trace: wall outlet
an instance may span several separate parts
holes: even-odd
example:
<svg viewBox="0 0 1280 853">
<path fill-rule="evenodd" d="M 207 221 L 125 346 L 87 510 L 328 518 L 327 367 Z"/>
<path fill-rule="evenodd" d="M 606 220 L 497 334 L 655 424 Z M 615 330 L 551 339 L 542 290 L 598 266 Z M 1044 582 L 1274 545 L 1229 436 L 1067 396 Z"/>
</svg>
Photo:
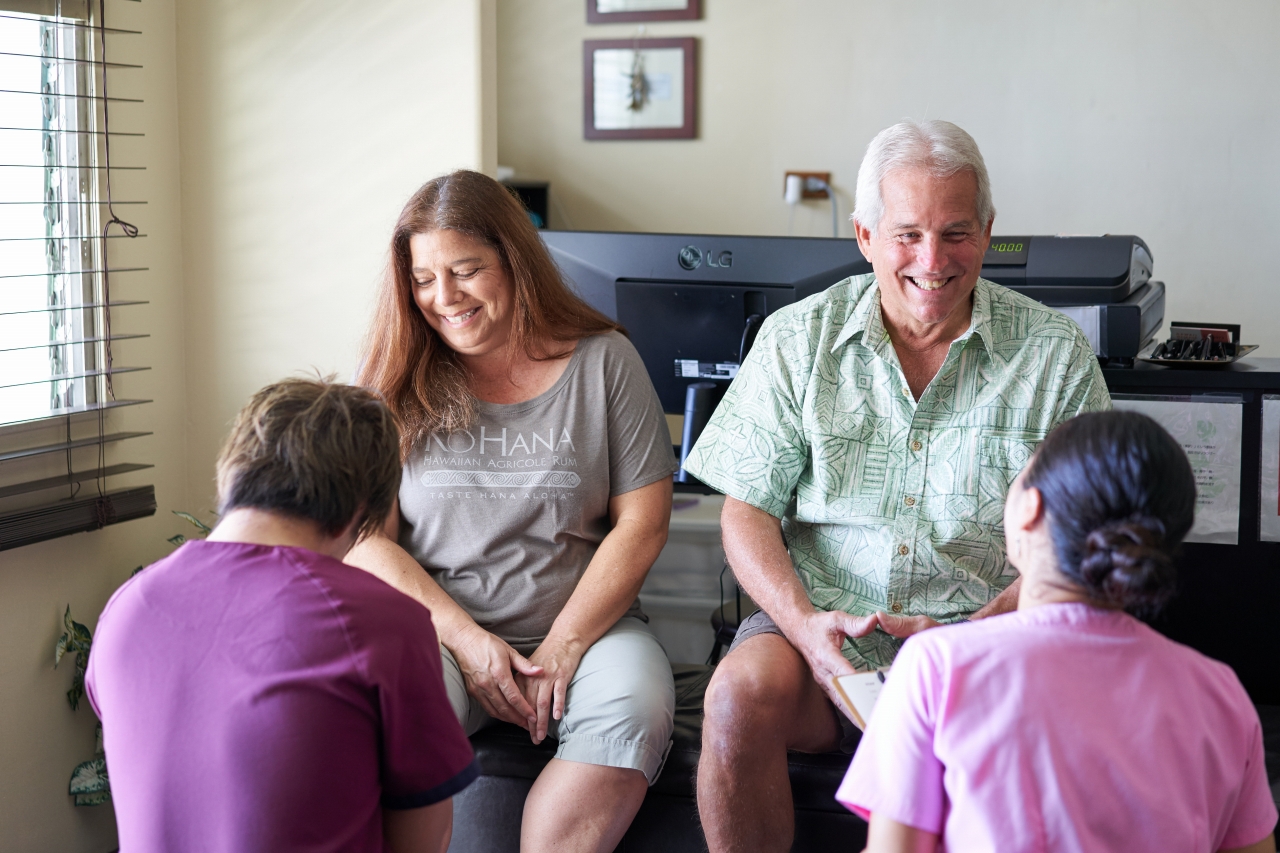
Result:
<svg viewBox="0 0 1280 853">
<path fill-rule="evenodd" d="M 813 172 L 787 171 L 784 175 L 784 195 L 785 191 L 786 178 L 793 175 L 800 177 L 802 181 L 801 199 L 826 199 L 830 197 L 827 190 L 815 186 L 811 188 L 810 178 L 818 179 L 830 186 L 831 172 Z"/>
</svg>

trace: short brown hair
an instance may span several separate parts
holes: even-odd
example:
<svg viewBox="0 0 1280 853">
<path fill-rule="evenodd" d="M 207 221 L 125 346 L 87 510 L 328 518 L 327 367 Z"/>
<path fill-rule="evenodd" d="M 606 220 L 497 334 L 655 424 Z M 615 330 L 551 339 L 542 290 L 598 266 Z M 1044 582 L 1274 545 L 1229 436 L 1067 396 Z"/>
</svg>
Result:
<svg viewBox="0 0 1280 853">
<path fill-rule="evenodd" d="M 400 421 L 404 456 L 425 435 L 468 428 L 476 410 L 464 370 L 456 355 L 427 323 L 414 301 L 410 240 L 413 236 L 450 228 L 494 248 L 513 286 L 515 311 L 512 327 L 512 353 L 522 351 L 532 360 L 562 358 L 565 348 L 555 346 L 622 327 L 584 302 L 567 285 L 523 207 L 514 194 L 490 177 L 474 171 L 460 170 L 434 179 L 423 186 L 406 202 L 393 231 L 389 269 L 380 289 L 374 317 L 365 344 L 366 354 L 358 381 L 380 392 Z"/>
<path fill-rule="evenodd" d="M 269 510 L 315 521 L 331 537 L 341 533 L 355 518 L 360 539 L 382 526 L 394 503 L 400 484 L 399 433 L 391 412 L 376 394 L 363 388 L 338 384 L 328 380 L 293 378 L 269 385 L 256 393 L 238 415 L 217 460 L 216 476 L 220 514 L 242 507 Z"/>
</svg>

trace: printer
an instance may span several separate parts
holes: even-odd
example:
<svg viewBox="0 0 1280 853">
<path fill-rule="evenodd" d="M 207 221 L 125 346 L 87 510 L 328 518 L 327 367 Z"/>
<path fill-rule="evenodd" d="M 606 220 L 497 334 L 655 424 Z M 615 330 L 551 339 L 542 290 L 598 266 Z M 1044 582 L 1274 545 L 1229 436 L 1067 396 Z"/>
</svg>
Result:
<svg viewBox="0 0 1280 853">
<path fill-rule="evenodd" d="M 1116 364 L 1128 364 L 1153 340 L 1163 324 L 1165 308 L 1165 285 L 1151 278 L 1153 265 L 1150 250 L 1142 239 L 1131 235 L 1109 235 L 1101 236 L 1039 236 L 1017 237 L 993 236 L 983 262 L 981 276 L 1063 311 L 1080 325 L 1099 359 Z"/>
<path fill-rule="evenodd" d="M 871 266 L 851 239 L 568 231 L 543 230 L 538 233 L 566 278 L 587 302 L 627 328 L 667 412 L 684 412 L 688 385 L 707 381 L 722 390 L 733 378 L 764 318 L 775 310 L 819 292 L 849 276 L 871 272 Z M 1063 311 L 1080 324 L 1100 360 L 1127 365 L 1161 328 L 1165 307 L 1165 285 L 1151 280 L 1152 260 L 1148 246 L 1136 236 L 993 237 L 980 275 Z"/>
</svg>

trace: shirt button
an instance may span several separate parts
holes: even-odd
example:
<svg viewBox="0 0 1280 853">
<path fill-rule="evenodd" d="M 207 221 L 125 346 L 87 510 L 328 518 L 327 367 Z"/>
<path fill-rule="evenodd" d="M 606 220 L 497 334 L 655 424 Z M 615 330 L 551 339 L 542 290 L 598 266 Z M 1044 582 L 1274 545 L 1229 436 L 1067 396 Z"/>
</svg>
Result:
<svg viewBox="0 0 1280 853">
<path fill-rule="evenodd" d="M 905 545 L 901 545 L 898 550 L 899 554 L 904 556 L 909 553 L 909 548 Z"/>
<path fill-rule="evenodd" d="M 917 452 L 921 450 L 922 446 L 921 442 L 917 440 L 913 440 L 910 445 L 912 451 Z"/>
<path fill-rule="evenodd" d="M 903 396 L 908 398 L 912 397 L 912 393 L 910 387 L 904 386 L 902 390 Z"/>
<path fill-rule="evenodd" d="M 891 610 L 895 613 L 900 613 L 903 608 L 901 602 L 894 602 L 891 607 Z"/>
<path fill-rule="evenodd" d="M 916 502 L 915 498 L 911 496 L 907 496 L 905 499 L 905 504 L 909 507 L 914 506 Z"/>
</svg>

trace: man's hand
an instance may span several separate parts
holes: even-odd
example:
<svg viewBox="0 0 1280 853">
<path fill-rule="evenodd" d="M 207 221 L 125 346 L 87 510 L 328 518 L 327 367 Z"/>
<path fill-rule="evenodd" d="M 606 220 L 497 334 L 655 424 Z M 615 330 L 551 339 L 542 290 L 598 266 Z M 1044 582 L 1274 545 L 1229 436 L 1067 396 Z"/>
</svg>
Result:
<svg viewBox="0 0 1280 853">
<path fill-rule="evenodd" d="M 913 616 L 902 616 L 881 611 L 876 614 L 880 627 L 887 633 L 895 637 L 903 639 L 927 629 L 940 626 L 940 623 L 925 615 Z"/>
<path fill-rule="evenodd" d="M 462 672 L 467 692 L 479 701 L 486 712 L 491 716 L 526 728 L 533 732 L 537 721 L 537 715 L 516 684 L 513 670 L 525 676 L 537 676 L 543 673 L 542 668 L 530 662 L 498 637 L 476 626 L 465 634 L 461 641 L 449 648 Z"/>
<path fill-rule="evenodd" d="M 903 639 L 924 630 L 940 626 L 940 623 L 927 616 L 902 616 L 881 611 L 877 613 L 880 627 L 887 633 L 895 637 Z M 973 621 L 1011 611 L 1016 610 L 1021 586 L 1020 575 L 1012 584 L 984 606 L 968 617 Z"/>
<path fill-rule="evenodd" d="M 540 743 L 547 735 L 550 717 L 559 720 L 563 717 L 567 688 L 581 661 L 582 653 L 571 648 L 566 644 L 544 642 L 530 658 L 530 663 L 539 668 L 540 674 L 518 676 L 517 681 L 522 693 L 534 708 L 537 717 L 533 725 L 528 726 L 533 743 Z"/>
<path fill-rule="evenodd" d="M 853 673 L 855 669 L 840 652 L 846 637 L 862 637 L 872 632 L 876 627 L 878 620 L 876 615 L 857 617 L 841 611 L 814 611 L 806 616 L 798 629 L 794 628 L 785 632 L 786 639 L 801 653 L 809 667 L 814 679 L 838 708 L 842 706 L 832 681 L 835 676 Z"/>
</svg>

